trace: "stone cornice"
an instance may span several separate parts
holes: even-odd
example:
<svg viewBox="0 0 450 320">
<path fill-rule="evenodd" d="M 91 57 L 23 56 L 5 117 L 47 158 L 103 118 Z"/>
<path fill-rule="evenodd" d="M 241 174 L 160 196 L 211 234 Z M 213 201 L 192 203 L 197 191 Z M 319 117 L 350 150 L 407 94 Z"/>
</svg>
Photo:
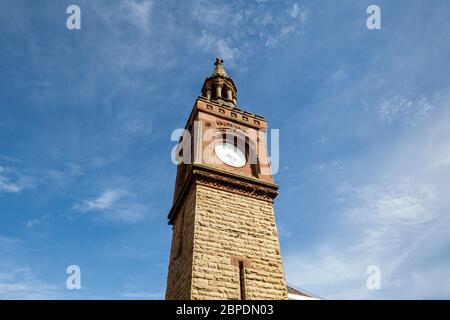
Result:
<svg viewBox="0 0 450 320">
<path fill-rule="evenodd" d="M 183 186 L 168 215 L 169 224 L 172 224 L 180 206 L 193 187 L 200 185 L 206 186 L 220 190 L 234 193 L 254 198 L 265 201 L 272 202 L 278 194 L 277 192 L 278 186 L 275 184 L 269 183 L 253 178 L 248 177 L 241 175 L 228 172 L 215 168 L 200 164 L 193 164 L 189 170 L 188 177 Z"/>
</svg>

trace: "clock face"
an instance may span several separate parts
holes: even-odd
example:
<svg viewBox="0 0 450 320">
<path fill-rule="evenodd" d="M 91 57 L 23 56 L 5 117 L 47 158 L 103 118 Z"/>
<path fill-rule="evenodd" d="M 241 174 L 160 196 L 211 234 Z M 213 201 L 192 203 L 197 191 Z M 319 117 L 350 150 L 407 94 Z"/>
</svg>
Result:
<svg viewBox="0 0 450 320">
<path fill-rule="evenodd" d="M 231 166 L 236 167 L 243 167 L 246 163 L 246 157 L 244 152 L 231 143 L 223 142 L 225 143 L 218 143 L 215 147 L 215 152 L 218 158 L 224 163 Z"/>
</svg>

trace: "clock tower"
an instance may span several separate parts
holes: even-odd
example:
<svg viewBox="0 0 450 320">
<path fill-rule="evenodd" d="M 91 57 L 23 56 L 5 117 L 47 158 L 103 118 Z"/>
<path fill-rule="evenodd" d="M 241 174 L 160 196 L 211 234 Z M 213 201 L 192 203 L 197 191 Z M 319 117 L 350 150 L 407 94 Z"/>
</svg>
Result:
<svg viewBox="0 0 450 320">
<path fill-rule="evenodd" d="M 271 174 L 266 139 L 267 122 L 263 117 L 240 109 L 237 105 L 237 88 L 222 66 L 224 60 L 216 59 L 214 72 L 205 81 L 180 138 L 180 142 L 174 150 L 175 159 L 178 163 L 173 203 L 167 219 L 173 230 L 166 294 L 166 299 L 213 299 L 254 300 L 287 299 L 287 291 L 273 207 L 278 188 Z"/>
</svg>

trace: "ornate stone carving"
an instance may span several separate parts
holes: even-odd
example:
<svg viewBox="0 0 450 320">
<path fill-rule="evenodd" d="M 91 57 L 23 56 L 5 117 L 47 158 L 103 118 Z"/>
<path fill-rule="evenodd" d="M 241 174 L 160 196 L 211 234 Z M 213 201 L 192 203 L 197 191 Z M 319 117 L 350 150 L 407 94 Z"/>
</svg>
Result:
<svg viewBox="0 0 450 320">
<path fill-rule="evenodd" d="M 190 192 L 194 192 L 196 185 L 202 185 L 221 190 L 239 194 L 270 202 L 273 203 L 274 199 L 278 195 L 277 191 L 278 187 L 275 185 L 266 184 L 256 180 L 255 181 L 251 181 L 243 177 L 232 176 L 223 172 L 201 166 L 194 166 L 187 175 L 189 175 L 172 207 L 168 216 L 169 224 L 172 224 L 177 214 L 179 205 L 183 202 L 185 198 Z"/>
<path fill-rule="evenodd" d="M 277 195 L 276 187 L 271 188 L 237 179 L 238 178 L 234 178 L 226 177 L 220 174 L 210 173 L 199 170 L 194 170 L 193 173 L 195 182 L 199 184 L 204 185 L 226 191 L 228 191 L 272 202 Z"/>
</svg>

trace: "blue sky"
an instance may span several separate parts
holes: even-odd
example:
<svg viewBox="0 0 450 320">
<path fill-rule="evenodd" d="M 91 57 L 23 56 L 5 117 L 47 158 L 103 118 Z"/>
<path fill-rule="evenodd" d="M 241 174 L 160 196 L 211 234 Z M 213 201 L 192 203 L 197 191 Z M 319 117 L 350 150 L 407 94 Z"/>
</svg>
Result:
<svg viewBox="0 0 450 320">
<path fill-rule="evenodd" d="M 171 131 L 183 126 L 216 56 L 221 56 L 238 89 L 238 106 L 265 116 L 272 128 L 280 129 L 280 170 L 275 178 L 281 189 L 275 207 L 285 269 L 289 283 L 324 297 L 341 299 L 450 298 L 450 106 L 450 6 L 447 0 L 347 1 L 158 1 L 154 0 L 38 1 L 7 0 L 0 3 L 0 67 L 2 78 L 0 89 L 0 298 L 109 298 L 116 299 L 139 298 L 158 299 L 164 296 L 171 236 L 166 217 L 171 205 L 176 168 L 170 161 Z M 66 30 L 66 7 L 72 3 L 81 6 L 82 30 Z M 66 290 L 66 267 L 73 264 L 81 266 L 82 290 Z M 382 30 L 368 31 L 366 9 L 372 3 L 382 7 Z M 382 290 L 366 289 L 367 266 L 378 265 L 382 273 Z"/>
</svg>

